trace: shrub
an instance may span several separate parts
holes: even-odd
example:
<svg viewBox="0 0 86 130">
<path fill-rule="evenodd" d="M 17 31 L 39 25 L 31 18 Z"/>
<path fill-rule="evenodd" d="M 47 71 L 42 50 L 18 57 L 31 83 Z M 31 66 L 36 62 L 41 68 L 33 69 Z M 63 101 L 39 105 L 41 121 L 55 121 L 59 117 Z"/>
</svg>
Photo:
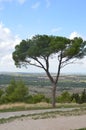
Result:
<svg viewBox="0 0 86 130">
<path fill-rule="evenodd" d="M 0 91 L 0 99 L 3 94 L 4 92 L 1 88 Z"/>
<path fill-rule="evenodd" d="M 34 103 L 45 102 L 49 103 L 50 101 L 50 99 L 46 97 L 42 94 L 38 94 L 34 95 L 29 95 L 26 100 L 25 102 L 28 103 L 32 103 L 33 104 Z"/>
<path fill-rule="evenodd" d="M 0 105 L 2 103 L 2 99 L 4 92 L 1 88 L 0 90 Z"/>
<path fill-rule="evenodd" d="M 59 103 L 70 103 L 71 101 L 71 95 L 66 91 L 61 94 L 61 95 L 56 98 L 56 101 Z"/>
<path fill-rule="evenodd" d="M 44 101 L 45 97 L 43 94 L 36 94 L 38 95 L 34 95 L 33 98 L 33 103 L 36 103 Z"/>
<path fill-rule="evenodd" d="M 75 98 L 76 103 L 80 103 L 78 104 L 82 103 L 86 103 L 86 93 L 85 88 L 84 90 L 81 94 L 80 96 L 78 93 L 73 94 L 72 96 L 72 100 L 74 100 Z"/>
<path fill-rule="evenodd" d="M 73 93 L 72 96 L 72 100 L 75 100 L 76 103 L 80 103 L 80 95 L 77 93 Z"/>
<path fill-rule="evenodd" d="M 84 90 L 81 94 L 81 103 L 86 103 L 86 93 L 85 88 Z"/>
<path fill-rule="evenodd" d="M 26 97 L 27 99 L 28 93 L 28 89 L 24 84 L 22 81 L 15 82 L 17 81 L 13 80 L 9 83 L 11 84 L 6 88 L 5 95 L 3 98 L 3 102 L 20 102 L 25 101 Z"/>
<path fill-rule="evenodd" d="M 33 102 L 33 96 L 32 95 L 28 95 L 25 101 L 27 103 L 28 103 L 32 104 Z"/>
<path fill-rule="evenodd" d="M 28 89 L 24 84 L 22 81 L 18 81 L 20 82 L 17 82 L 17 86 L 11 96 L 12 99 L 15 103 L 15 101 L 20 102 L 25 101 L 26 97 L 27 99 L 28 93 Z"/>
</svg>

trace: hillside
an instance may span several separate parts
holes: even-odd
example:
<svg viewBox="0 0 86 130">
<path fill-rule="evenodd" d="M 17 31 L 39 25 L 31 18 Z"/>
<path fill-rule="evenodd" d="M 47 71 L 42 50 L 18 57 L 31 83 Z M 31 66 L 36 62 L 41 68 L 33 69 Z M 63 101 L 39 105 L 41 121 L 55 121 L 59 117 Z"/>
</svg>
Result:
<svg viewBox="0 0 86 130">
<path fill-rule="evenodd" d="M 16 80 L 18 81 L 19 80 L 25 81 L 24 82 L 28 87 L 29 85 L 29 89 L 31 93 L 46 93 L 44 94 L 50 93 L 51 89 L 51 85 L 52 86 L 49 80 L 45 74 L 41 73 L 28 73 L 30 74 L 26 73 L 1 73 L 0 76 L 0 87 L 3 88 L 1 87 L 6 87 L 10 82 L 10 81 L 15 79 Z M 70 92 L 72 91 L 73 92 L 81 92 L 85 87 L 86 89 L 86 75 L 61 75 L 59 79 L 58 88 L 58 89 L 57 93 L 59 93 L 65 90 L 66 92 L 66 90 Z M 54 73 L 53 76 L 55 75 Z"/>
</svg>

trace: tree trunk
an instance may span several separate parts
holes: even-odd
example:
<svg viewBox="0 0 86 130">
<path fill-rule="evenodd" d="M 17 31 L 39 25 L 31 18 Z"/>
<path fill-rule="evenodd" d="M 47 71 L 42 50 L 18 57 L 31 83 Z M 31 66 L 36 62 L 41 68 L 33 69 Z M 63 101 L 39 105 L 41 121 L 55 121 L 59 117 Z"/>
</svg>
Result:
<svg viewBox="0 0 86 130">
<path fill-rule="evenodd" d="M 47 72 L 46 73 L 50 80 L 52 84 L 52 107 L 55 108 L 56 106 L 56 86 L 57 86 L 60 73 L 61 66 L 62 60 L 62 51 L 60 55 L 60 56 L 58 69 L 56 77 L 56 78 L 55 80 L 51 74 L 50 75 L 48 63 L 46 63 L 47 67 L 47 69 L 43 69 Z"/>
<path fill-rule="evenodd" d="M 55 108 L 56 106 L 56 85 L 57 84 L 53 83 L 52 94 L 52 107 Z"/>
<path fill-rule="evenodd" d="M 52 107 L 55 108 L 56 106 L 56 86 L 57 86 L 60 73 L 61 66 L 62 58 L 62 51 L 60 55 L 60 56 L 58 69 L 56 79 L 52 81 L 53 85 L 52 92 Z"/>
</svg>

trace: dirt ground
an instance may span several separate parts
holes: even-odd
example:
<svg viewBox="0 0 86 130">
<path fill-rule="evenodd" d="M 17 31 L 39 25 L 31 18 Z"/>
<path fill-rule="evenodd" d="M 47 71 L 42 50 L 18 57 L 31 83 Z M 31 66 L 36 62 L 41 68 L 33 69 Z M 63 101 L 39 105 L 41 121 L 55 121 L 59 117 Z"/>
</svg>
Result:
<svg viewBox="0 0 86 130">
<path fill-rule="evenodd" d="M 81 115 L 79 116 L 59 116 L 56 118 L 42 119 L 38 119 L 36 120 L 27 118 L 19 119 L 18 119 L 14 121 L 3 124 L 0 124 L 0 130 L 72 130 L 80 128 L 86 128 L 86 115 Z"/>
</svg>

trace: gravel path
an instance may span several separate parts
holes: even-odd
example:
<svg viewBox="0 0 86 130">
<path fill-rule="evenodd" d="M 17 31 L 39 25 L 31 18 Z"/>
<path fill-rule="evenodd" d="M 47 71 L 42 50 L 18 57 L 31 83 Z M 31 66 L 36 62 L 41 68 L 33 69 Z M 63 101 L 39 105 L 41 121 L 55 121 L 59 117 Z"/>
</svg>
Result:
<svg viewBox="0 0 86 130">
<path fill-rule="evenodd" d="M 82 128 L 84 128 L 82 127 L 86 128 L 86 115 L 82 115 L 80 116 L 67 116 L 69 117 L 64 116 L 60 116 L 56 118 L 42 119 L 35 120 L 27 118 L 25 118 L 22 120 L 18 119 L 12 122 L 7 123 L 3 124 L 0 124 L 0 130 L 72 130 Z"/>
<path fill-rule="evenodd" d="M 70 111 L 76 109 L 80 109 L 78 108 L 62 108 L 58 109 L 51 109 L 37 110 L 32 110 L 26 111 L 12 112 L 6 112 L 0 113 L 0 119 L 5 118 L 13 117 L 18 116 L 24 115 L 35 114 L 36 112 L 36 114 L 48 112 L 55 111 Z"/>
</svg>

